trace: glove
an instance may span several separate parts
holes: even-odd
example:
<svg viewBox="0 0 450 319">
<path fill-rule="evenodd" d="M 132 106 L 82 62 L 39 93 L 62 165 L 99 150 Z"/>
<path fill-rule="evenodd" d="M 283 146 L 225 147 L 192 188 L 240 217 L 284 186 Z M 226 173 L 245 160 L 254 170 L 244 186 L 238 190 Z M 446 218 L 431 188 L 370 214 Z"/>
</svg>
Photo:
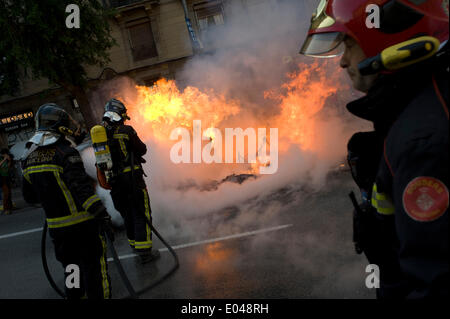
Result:
<svg viewBox="0 0 450 319">
<path fill-rule="evenodd" d="M 85 131 L 81 131 L 83 132 L 80 132 L 80 134 L 74 136 L 74 141 L 76 145 L 78 145 L 82 143 L 87 134 Z"/>
</svg>

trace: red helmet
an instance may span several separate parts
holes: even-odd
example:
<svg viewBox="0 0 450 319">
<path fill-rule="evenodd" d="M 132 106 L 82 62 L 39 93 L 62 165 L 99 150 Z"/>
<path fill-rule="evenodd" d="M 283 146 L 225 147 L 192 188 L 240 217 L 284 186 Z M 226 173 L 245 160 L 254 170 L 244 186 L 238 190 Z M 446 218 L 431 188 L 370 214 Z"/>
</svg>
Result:
<svg viewBox="0 0 450 319">
<path fill-rule="evenodd" d="M 449 30 L 448 0 L 321 0 L 318 7 L 311 20 L 311 26 L 306 39 L 300 51 L 302 54 L 319 57 L 330 57 L 339 55 L 344 52 L 343 40 L 346 34 L 350 36 L 360 45 L 367 57 L 373 57 L 388 47 L 416 37 L 425 35 L 437 38 L 441 43 L 449 39 Z M 380 19 L 378 28 L 374 27 L 370 28 L 365 22 L 374 11 L 370 10 L 372 4 L 378 6 Z"/>
<path fill-rule="evenodd" d="M 422 14 L 433 18 L 434 19 L 445 21 L 448 23 L 449 17 L 449 4 L 448 0 L 442 0 L 440 1 L 432 0 L 426 1 L 428 0 L 399 0 L 397 1 L 413 9 Z"/>
</svg>

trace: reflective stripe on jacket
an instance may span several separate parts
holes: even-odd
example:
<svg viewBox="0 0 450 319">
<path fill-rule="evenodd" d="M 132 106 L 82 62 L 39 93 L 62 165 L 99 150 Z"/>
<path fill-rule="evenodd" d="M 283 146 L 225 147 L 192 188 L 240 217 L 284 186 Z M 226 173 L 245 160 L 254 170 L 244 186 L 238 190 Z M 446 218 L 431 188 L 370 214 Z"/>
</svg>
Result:
<svg viewBox="0 0 450 319">
<path fill-rule="evenodd" d="M 41 203 L 45 211 L 49 228 L 61 228 L 77 224 L 94 218 L 97 213 L 104 208 L 99 197 L 95 193 L 93 182 L 86 173 L 84 167 L 82 160 L 77 150 L 72 147 L 66 140 L 62 139 L 51 145 L 39 147 L 28 155 L 23 162 L 23 191 L 24 199 L 30 203 Z"/>
</svg>

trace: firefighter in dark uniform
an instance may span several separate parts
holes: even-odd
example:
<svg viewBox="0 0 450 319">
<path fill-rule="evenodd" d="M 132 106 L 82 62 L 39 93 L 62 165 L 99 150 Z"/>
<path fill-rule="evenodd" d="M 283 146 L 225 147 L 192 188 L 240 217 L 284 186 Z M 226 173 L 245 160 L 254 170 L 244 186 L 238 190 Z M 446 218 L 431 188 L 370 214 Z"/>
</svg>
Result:
<svg viewBox="0 0 450 319">
<path fill-rule="evenodd" d="M 348 158 L 353 176 L 361 191 L 362 203 L 355 206 L 354 225 L 354 241 L 358 253 L 364 252 L 369 262 L 378 266 L 380 273 L 380 286 L 377 290 L 377 298 L 414 298 L 449 297 L 449 250 L 448 225 L 449 185 L 449 142 L 448 83 L 449 61 L 448 37 L 449 33 L 448 1 L 369 0 L 341 1 L 321 1 L 313 17 L 310 30 L 301 51 L 306 56 L 336 56 L 343 53 L 340 63 L 341 67 L 347 70 L 354 87 L 367 95 L 348 104 L 347 109 L 354 115 L 373 122 L 374 131 L 355 133 L 348 143 Z M 367 20 L 371 11 L 365 9 L 376 2 L 381 13 L 378 29 L 368 26 Z"/>
<path fill-rule="evenodd" d="M 151 210 L 149 197 L 145 182 L 143 177 L 144 173 L 142 165 L 145 161 L 142 157 L 147 151 L 146 145 L 141 141 L 136 132 L 131 126 L 123 124 L 125 120 L 129 119 L 125 105 L 120 101 L 116 99 L 112 99 L 105 104 L 105 112 L 103 118 L 103 123 L 107 131 L 108 141 L 112 158 L 112 177 L 108 182 L 111 187 L 111 196 L 113 200 L 114 206 L 124 219 L 126 231 L 130 247 L 135 251 L 140 258 L 142 263 L 146 263 L 154 260 L 159 257 L 159 250 L 152 250 L 152 233 L 147 221 L 151 221 Z"/>
<path fill-rule="evenodd" d="M 92 181 L 86 173 L 79 153 L 74 147 L 76 143 L 81 142 L 83 136 L 80 132 L 80 127 L 59 105 L 48 103 L 41 106 L 36 113 L 36 132 L 27 144 L 28 148 L 22 158 L 23 178 L 23 195 L 26 202 L 31 203 L 40 203 L 45 211 L 49 233 L 54 244 L 56 258 L 63 266 L 66 271 L 68 265 L 78 265 L 80 277 L 79 287 L 64 287 L 67 299 L 91 298 L 96 299 L 111 298 L 111 287 L 106 258 L 106 244 L 103 229 L 110 226 L 110 217 L 95 191 Z M 64 272 L 67 276 L 72 272 Z"/>
</svg>

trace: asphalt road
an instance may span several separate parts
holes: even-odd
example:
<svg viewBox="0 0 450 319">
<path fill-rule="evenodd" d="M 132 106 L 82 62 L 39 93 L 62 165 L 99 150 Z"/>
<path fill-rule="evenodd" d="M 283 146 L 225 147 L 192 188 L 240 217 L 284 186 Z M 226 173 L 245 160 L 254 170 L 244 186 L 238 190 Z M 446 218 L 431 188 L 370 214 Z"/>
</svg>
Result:
<svg viewBox="0 0 450 319">
<path fill-rule="evenodd" d="M 140 298 L 169 298 L 197 299 L 220 298 L 375 298 L 375 292 L 365 286 L 367 260 L 363 256 L 355 254 L 352 242 L 351 223 L 352 207 L 347 195 L 354 186 L 347 172 L 341 172 L 329 178 L 326 189 L 313 193 L 297 189 L 282 189 L 259 205 L 269 205 L 276 210 L 276 214 L 266 214 L 257 218 L 253 215 L 243 223 L 239 217 L 247 212 L 235 208 L 216 213 L 216 219 L 229 223 L 228 231 L 212 229 L 206 233 L 196 234 L 195 238 L 173 235 L 165 239 L 175 248 L 179 258 L 180 267 L 176 273 L 155 288 L 143 294 Z M 27 207 L 16 190 L 13 196 L 18 208 L 11 216 L 0 215 L 0 298 L 26 298 L 36 299 L 59 298 L 47 281 L 41 263 L 40 245 L 44 215 L 41 209 L 34 207 Z M 161 250 L 161 258 L 156 262 L 143 266 L 138 263 L 127 244 L 124 231 L 117 231 L 115 246 L 127 273 L 136 290 L 143 288 L 165 273 L 173 263 L 172 257 L 159 240 L 154 236 L 154 247 Z M 127 293 L 114 264 L 109 261 L 109 272 L 112 279 L 113 298 L 124 298 Z M 59 286 L 63 287 L 63 270 L 54 257 L 52 243 L 48 239 L 47 252 L 50 269 Z M 164 236 L 165 228 L 159 232 Z"/>
</svg>

